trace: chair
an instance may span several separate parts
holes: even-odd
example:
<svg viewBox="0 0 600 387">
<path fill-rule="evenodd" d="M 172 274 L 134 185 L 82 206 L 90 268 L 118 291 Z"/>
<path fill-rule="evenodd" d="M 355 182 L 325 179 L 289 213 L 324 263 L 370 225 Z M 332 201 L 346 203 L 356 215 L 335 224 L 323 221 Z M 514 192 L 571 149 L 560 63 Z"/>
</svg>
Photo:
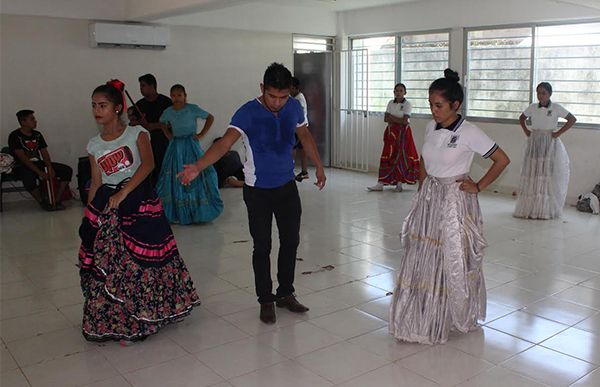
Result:
<svg viewBox="0 0 600 387">
<path fill-rule="evenodd" d="M 3 210 L 3 197 L 4 193 L 17 192 L 27 192 L 25 188 L 17 177 L 12 173 L 1 173 L 0 180 L 0 212 L 4 211 Z M 9 147 L 3 147 L 1 151 L 3 153 L 9 153 Z M 4 187 L 4 183 L 8 183 L 9 185 L 8 187 Z M 18 185 L 15 183 L 21 183 Z"/>
</svg>

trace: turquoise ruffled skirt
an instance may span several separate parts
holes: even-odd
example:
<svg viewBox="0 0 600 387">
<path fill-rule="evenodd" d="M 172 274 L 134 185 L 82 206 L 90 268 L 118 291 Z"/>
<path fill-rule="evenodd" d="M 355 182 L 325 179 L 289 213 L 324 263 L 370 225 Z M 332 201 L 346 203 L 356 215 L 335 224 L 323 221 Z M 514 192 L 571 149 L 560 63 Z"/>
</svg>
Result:
<svg viewBox="0 0 600 387">
<path fill-rule="evenodd" d="M 156 189 L 162 203 L 165 215 L 171 223 L 187 224 L 208 222 L 213 220 L 219 216 L 223 210 L 223 203 L 219 194 L 216 170 L 211 166 L 207 168 L 188 186 L 182 185 L 177 177 L 177 173 L 183 171 L 183 166 L 197 161 L 204 153 L 197 139 L 193 136 L 182 136 L 180 137 L 173 137 L 168 146 L 163 162 L 159 180 Z"/>
</svg>

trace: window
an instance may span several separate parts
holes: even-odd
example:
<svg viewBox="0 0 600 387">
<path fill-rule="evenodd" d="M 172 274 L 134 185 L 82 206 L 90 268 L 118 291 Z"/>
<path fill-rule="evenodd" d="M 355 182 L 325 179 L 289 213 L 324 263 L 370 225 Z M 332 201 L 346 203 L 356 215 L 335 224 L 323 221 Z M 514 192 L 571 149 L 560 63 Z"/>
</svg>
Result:
<svg viewBox="0 0 600 387">
<path fill-rule="evenodd" d="M 309 36 L 299 35 L 293 35 L 293 49 L 295 53 L 325 52 L 329 52 L 333 51 L 335 42 L 334 38 L 330 37 Z"/>
<path fill-rule="evenodd" d="M 553 87 L 552 100 L 561 104 L 576 116 L 580 124 L 600 124 L 600 23 L 586 23 L 581 24 L 533 26 L 503 29 L 477 30 L 467 32 L 467 61 L 466 68 L 468 76 L 466 80 L 467 98 L 467 116 L 474 117 L 516 119 L 529 104 L 536 101 L 535 88 L 538 83 L 543 81 L 550 82 Z"/>
<path fill-rule="evenodd" d="M 352 39 L 352 46 L 353 51 L 351 68 L 352 76 L 352 101 L 354 109 L 366 109 L 370 111 L 381 112 L 385 111 L 388 101 L 393 98 L 393 86 L 398 82 L 404 83 L 407 88 L 407 97 L 413 105 L 413 113 L 429 114 L 429 110 L 427 90 L 432 81 L 442 76 L 444 69 L 448 67 L 449 47 L 449 32 L 441 33 L 417 34 Z M 367 54 L 360 54 L 366 50 Z"/>
<path fill-rule="evenodd" d="M 543 26 L 536 28 L 534 86 L 543 81 L 549 82 L 553 87 L 552 100 L 558 102 L 575 115 L 580 123 L 600 124 L 600 23 L 553 26 Z"/>
<path fill-rule="evenodd" d="M 413 113 L 430 114 L 430 110 L 428 100 L 428 89 L 430 85 L 434 80 L 443 76 L 443 71 L 448 67 L 449 51 L 449 33 L 436 33 L 434 34 L 409 35 L 401 36 L 400 53 L 400 82 L 404 83 L 407 89 L 407 98 L 411 101 Z M 387 91 L 388 101 L 390 98 L 391 90 Z"/>
<path fill-rule="evenodd" d="M 532 27 L 525 28 L 500 29 L 468 32 L 467 43 L 467 115 L 475 117 L 510 118 L 516 118 L 530 102 L 531 78 L 531 63 Z"/>
<path fill-rule="evenodd" d="M 353 77 L 352 86 L 352 108 L 357 110 L 384 111 L 390 98 L 390 94 L 394 87 L 395 83 L 395 73 L 396 69 L 395 60 L 396 52 L 395 48 L 396 36 L 387 36 L 385 37 L 380 37 L 356 39 L 352 40 L 352 49 L 357 51 L 352 54 L 352 73 Z M 366 50 L 366 55 L 360 54 Z M 367 77 L 366 81 L 363 77 Z"/>
</svg>

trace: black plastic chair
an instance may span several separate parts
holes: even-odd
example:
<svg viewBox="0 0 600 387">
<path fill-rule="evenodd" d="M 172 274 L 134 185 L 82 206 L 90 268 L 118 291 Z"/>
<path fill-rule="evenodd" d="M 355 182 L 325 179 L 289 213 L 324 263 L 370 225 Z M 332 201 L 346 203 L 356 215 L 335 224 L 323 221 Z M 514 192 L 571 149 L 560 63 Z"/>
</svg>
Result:
<svg viewBox="0 0 600 387">
<path fill-rule="evenodd" d="M 3 210 L 3 197 L 4 193 L 17 192 L 27 192 L 25 188 L 17 177 L 12 173 L 1 173 L 0 178 L 0 212 L 4 211 Z M 9 148 L 4 146 L 1 151 L 3 153 L 10 153 Z M 4 183 L 8 183 L 9 185 L 8 187 L 4 187 Z M 19 183 L 19 185 L 16 184 Z"/>
</svg>

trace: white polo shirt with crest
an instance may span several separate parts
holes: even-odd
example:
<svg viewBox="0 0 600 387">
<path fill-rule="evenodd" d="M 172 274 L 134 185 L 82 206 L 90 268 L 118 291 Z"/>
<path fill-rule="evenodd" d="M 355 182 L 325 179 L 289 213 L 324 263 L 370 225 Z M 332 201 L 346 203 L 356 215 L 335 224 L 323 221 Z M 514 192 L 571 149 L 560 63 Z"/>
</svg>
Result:
<svg viewBox="0 0 600 387">
<path fill-rule="evenodd" d="M 490 157 L 499 146 L 478 127 L 467 121 L 461 115 L 447 128 L 443 128 L 433 120 L 426 127 L 425 139 L 421 154 L 423 158 L 428 175 L 441 178 L 461 175 L 469 173 L 475 152 L 486 158 Z"/>
<path fill-rule="evenodd" d="M 531 104 L 522 114 L 531 119 L 531 129 L 551 130 L 553 131 L 557 129 L 557 125 L 559 117 L 565 118 L 571 113 L 561 105 L 551 102 L 545 107 L 538 103 Z"/>
</svg>

